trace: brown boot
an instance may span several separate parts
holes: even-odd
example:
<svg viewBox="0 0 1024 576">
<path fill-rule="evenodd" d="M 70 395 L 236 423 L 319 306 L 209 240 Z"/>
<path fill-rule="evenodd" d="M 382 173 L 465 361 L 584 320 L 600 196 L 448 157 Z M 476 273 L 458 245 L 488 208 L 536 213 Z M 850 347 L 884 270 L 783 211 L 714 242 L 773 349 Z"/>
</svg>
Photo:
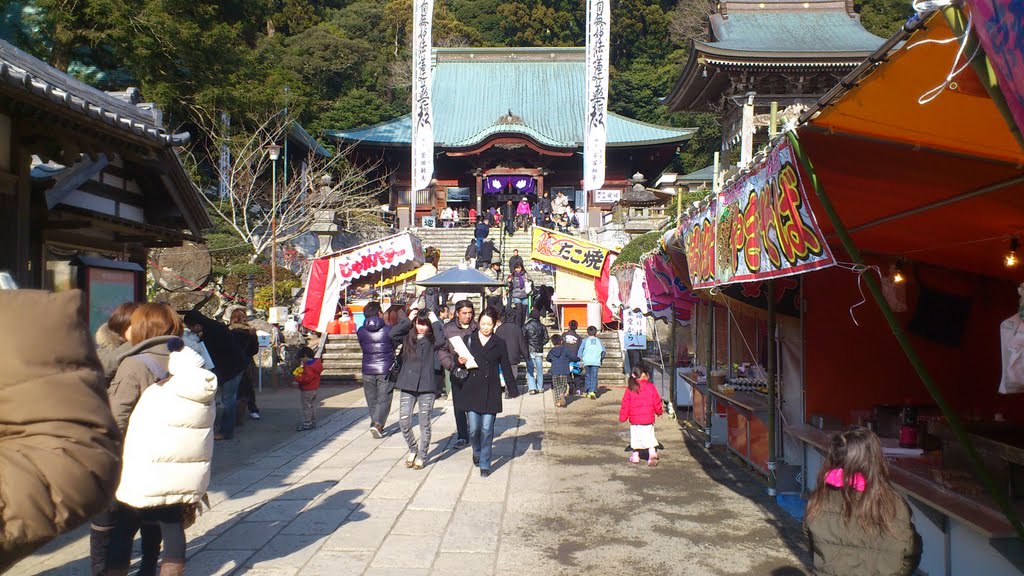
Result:
<svg viewBox="0 0 1024 576">
<path fill-rule="evenodd" d="M 184 573 L 185 561 L 171 561 L 165 560 L 161 566 L 159 576 L 183 576 Z"/>
</svg>

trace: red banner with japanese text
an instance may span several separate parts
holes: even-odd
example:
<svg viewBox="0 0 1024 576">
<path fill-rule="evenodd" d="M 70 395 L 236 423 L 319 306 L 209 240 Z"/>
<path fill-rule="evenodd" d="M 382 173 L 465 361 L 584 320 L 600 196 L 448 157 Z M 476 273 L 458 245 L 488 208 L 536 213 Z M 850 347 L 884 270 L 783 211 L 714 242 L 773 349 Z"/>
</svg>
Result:
<svg viewBox="0 0 1024 576">
<path fill-rule="evenodd" d="M 677 233 L 681 238 L 692 289 L 704 289 L 723 284 L 758 281 L 797 274 L 834 265 L 834 259 L 810 208 L 792 148 L 787 141 L 781 141 L 761 164 L 741 176 L 727 187 L 703 209 L 687 217 Z"/>
<path fill-rule="evenodd" d="M 714 218 L 717 212 L 717 203 L 713 199 L 708 207 L 685 219 L 679 231 L 682 237 L 682 243 L 686 257 L 690 284 L 693 290 L 713 287 L 715 283 L 715 231 Z"/>
<path fill-rule="evenodd" d="M 756 281 L 798 274 L 835 265 L 834 259 L 809 206 L 792 147 L 788 141 L 781 141 L 759 166 L 742 175 L 719 194 L 715 222 L 715 284 L 721 284 Z"/>
</svg>

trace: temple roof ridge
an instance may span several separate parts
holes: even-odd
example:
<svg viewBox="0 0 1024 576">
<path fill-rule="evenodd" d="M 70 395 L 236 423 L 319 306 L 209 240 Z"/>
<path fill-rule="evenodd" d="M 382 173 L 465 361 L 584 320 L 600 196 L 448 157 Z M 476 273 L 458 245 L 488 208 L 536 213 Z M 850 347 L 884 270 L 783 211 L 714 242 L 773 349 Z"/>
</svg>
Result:
<svg viewBox="0 0 1024 576">
<path fill-rule="evenodd" d="M 584 48 L 440 48 L 434 50 L 436 61 L 433 78 L 434 134 L 436 146 L 451 148 L 470 148 L 502 134 L 524 137 L 544 147 L 561 150 L 582 148 L 586 110 L 586 69 Z M 683 142 L 691 137 L 696 129 L 662 126 L 638 121 L 608 113 L 608 146 L 639 146 Z M 332 130 L 325 133 L 334 140 L 400 147 L 409 146 L 411 142 L 411 116 L 405 115 L 376 125 L 348 130 Z"/>
</svg>

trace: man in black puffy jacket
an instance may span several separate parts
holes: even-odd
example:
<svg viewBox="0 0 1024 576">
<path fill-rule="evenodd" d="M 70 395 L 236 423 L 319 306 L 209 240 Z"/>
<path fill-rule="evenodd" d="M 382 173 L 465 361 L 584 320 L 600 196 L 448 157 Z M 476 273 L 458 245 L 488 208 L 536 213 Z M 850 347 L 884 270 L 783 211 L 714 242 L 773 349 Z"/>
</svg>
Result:
<svg viewBox="0 0 1024 576">
<path fill-rule="evenodd" d="M 543 350 L 549 339 L 547 329 L 539 321 L 541 314 L 537 308 L 530 312 L 529 318 L 523 327 L 523 331 L 529 350 L 529 355 L 527 359 L 527 377 L 529 392 L 532 396 L 543 390 Z"/>
<path fill-rule="evenodd" d="M 358 329 L 357 335 L 362 353 L 363 386 L 370 417 L 371 434 L 377 439 L 384 438 L 384 427 L 391 407 L 394 384 L 388 380 L 387 375 L 394 362 L 395 352 L 390 334 L 390 328 L 383 320 L 380 303 L 370 302 L 364 309 L 365 320 L 363 326 Z"/>
<path fill-rule="evenodd" d="M 457 365 L 458 358 L 450 344 L 451 338 L 463 338 L 477 329 L 477 324 L 474 319 L 475 311 L 472 303 L 468 300 L 461 300 L 455 303 L 455 317 L 444 326 L 444 335 L 448 345 L 440 349 L 437 354 L 443 368 L 451 373 Z M 457 434 L 456 448 L 467 447 L 469 438 L 467 414 L 465 410 L 455 409 L 455 415 Z M 453 400 L 458 396 L 462 382 L 457 380 L 454 374 L 451 374 Z"/>
<path fill-rule="evenodd" d="M 201 338 L 214 364 L 213 371 L 218 380 L 218 392 L 222 401 L 217 416 L 217 425 L 219 430 L 215 435 L 216 439 L 232 440 L 236 421 L 236 407 L 239 388 L 246 368 L 250 359 L 245 357 L 243 350 L 237 339 L 225 324 L 207 317 L 198 311 L 194 310 L 184 313 L 184 323 L 190 330 Z"/>
</svg>

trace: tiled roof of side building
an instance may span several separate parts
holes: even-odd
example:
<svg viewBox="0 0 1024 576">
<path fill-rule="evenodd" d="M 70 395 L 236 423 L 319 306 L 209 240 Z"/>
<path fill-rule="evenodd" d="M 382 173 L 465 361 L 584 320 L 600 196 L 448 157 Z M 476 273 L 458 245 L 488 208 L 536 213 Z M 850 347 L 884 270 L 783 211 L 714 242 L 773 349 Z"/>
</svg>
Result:
<svg viewBox="0 0 1024 576">
<path fill-rule="evenodd" d="M 857 19 L 843 11 L 808 10 L 802 11 L 737 11 L 727 15 L 715 14 L 711 15 L 711 24 L 714 40 L 710 42 L 695 42 L 696 48 L 699 52 L 720 53 L 757 53 L 762 58 L 768 53 L 787 55 L 800 53 L 827 57 L 836 54 L 862 55 L 872 52 L 883 43 L 884 39 L 876 36 L 865 30 Z"/>
<path fill-rule="evenodd" d="M 585 110 L 585 53 L 583 49 L 438 49 L 433 84 L 434 138 L 438 146 L 452 148 L 472 147 L 497 134 L 519 134 L 551 148 L 579 148 L 583 142 Z M 609 113 L 608 124 L 608 146 L 639 146 L 686 141 L 696 129 L 666 127 L 641 122 Z M 333 139 L 407 147 L 411 140 L 411 117 L 407 115 L 376 125 L 359 129 L 330 131 L 326 134 Z"/>
<path fill-rule="evenodd" d="M 47 101 L 52 105 L 63 106 L 92 120 L 97 120 L 151 141 L 164 145 L 183 145 L 189 141 L 189 133 L 170 134 L 156 120 L 151 113 L 131 103 L 129 98 L 107 93 L 75 79 L 17 48 L 6 41 L 0 40 L 0 85 L 21 90 Z"/>
</svg>

